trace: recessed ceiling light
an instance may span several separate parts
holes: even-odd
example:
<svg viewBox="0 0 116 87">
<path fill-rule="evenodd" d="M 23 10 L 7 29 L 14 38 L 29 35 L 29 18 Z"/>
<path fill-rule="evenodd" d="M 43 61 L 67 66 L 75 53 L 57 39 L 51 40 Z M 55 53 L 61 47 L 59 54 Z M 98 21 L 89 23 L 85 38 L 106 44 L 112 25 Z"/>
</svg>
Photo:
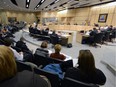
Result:
<svg viewBox="0 0 116 87">
<path fill-rule="evenodd" d="M 55 3 L 56 3 L 60 0 L 56 0 Z"/>
<path fill-rule="evenodd" d="M 42 3 L 46 0 L 42 0 L 41 3 Z"/>
<path fill-rule="evenodd" d="M 25 6 L 28 7 L 28 5 Z"/>
<path fill-rule="evenodd" d="M 40 5 L 37 5 L 38 8 Z"/>
<path fill-rule="evenodd" d="M 27 0 L 28 4 L 30 1 L 31 0 Z"/>
</svg>

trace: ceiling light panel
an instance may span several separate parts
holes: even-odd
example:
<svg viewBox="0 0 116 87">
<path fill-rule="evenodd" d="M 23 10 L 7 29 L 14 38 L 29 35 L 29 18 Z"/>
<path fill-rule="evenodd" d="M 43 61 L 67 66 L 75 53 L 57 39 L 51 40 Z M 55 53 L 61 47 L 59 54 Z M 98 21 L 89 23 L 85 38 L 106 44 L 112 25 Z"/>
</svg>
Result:
<svg viewBox="0 0 116 87">
<path fill-rule="evenodd" d="M 69 1 L 70 0 L 58 0 L 60 1 L 56 1 L 58 2 L 49 7 L 52 9 L 54 9 L 54 7 L 58 7 L 59 9 L 59 5 L 60 5 Z"/>
<path fill-rule="evenodd" d="M 38 8 L 42 9 L 47 8 L 47 5 L 48 7 L 51 3 L 52 6 L 52 3 L 56 0 L 47 0 Z M 51 7 L 51 6 L 50 5 L 50 7 Z"/>
<path fill-rule="evenodd" d="M 39 3 L 34 7 L 38 9 L 46 0 L 40 0 Z"/>
<path fill-rule="evenodd" d="M 41 4 L 42 3 L 46 0 L 41 0 Z"/>
<path fill-rule="evenodd" d="M 53 5 L 60 1 L 61 0 L 56 0 L 54 1 L 44 8 L 48 8 Z"/>
<path fill-rule="evenodd" d="M 55 3 L 56 3 L 61 0 L 55 0 L 54 4 Z"/>
<path fill-rule="evenodd" d="M 26 8 L 29 8 L 30 2 L 32 0 L 26 0 L 26 5 L 25 3 Z"/>
</svg>

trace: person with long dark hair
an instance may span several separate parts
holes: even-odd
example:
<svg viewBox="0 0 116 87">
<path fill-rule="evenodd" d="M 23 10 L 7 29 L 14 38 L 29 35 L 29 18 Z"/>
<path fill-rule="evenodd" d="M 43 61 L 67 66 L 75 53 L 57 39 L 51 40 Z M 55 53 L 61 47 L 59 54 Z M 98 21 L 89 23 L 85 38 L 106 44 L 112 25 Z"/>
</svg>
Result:
<svg viewBox="0 0 116 87">
<path fill-rule="evenodd" d="M 69 77 L 73 79 L 87 83 L 91 83 L 100 85 L 104 85 L 106 81 L 106 77 L 103 72 L 95 67 L 95 63 L 93 54 L 89 51 L 91 50 L 80 50 L 79 53 L 78 62 L 78 66 L 76 67 L 72 67 L 67 70 L 65 74 L 65 77 Z"/>
</svg>

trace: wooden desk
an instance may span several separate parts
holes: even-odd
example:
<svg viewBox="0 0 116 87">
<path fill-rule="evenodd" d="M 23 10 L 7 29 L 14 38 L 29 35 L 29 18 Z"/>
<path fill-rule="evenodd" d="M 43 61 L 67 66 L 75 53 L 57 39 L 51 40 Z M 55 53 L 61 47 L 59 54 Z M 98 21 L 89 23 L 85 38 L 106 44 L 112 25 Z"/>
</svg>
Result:
<svg viewBox="0 0 116 87">
<path fill-rule="evenodd" d="M 59 30 L 55 32 L 60 32 L 61 39 L 64 41 L 62 42 L 64 46 L 64 43 L 66 45 L 70 43 L 72 43 L 74 34 L 74 32 L 68 31 L 64 31 L 66 30 L 62 31 L 64 30 Z"/>
<path fill-rule="evenodd" d="M 71 35 L 61 35 L 62 42 L 61 43 L 62 45 L 66 45 L 73 42 L 72 41 Z"/>
</svg>

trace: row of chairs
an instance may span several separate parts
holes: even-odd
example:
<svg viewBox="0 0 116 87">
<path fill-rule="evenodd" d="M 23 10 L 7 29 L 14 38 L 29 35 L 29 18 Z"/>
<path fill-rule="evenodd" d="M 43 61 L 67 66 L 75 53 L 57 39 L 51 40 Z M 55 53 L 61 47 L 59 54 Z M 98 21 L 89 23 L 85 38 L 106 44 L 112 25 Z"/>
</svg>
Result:
<svg viewBox="0 0 116 87">
<path fill-rule="evenodd" d="M 32 67 L 31 66 L 19 61 L 16 61 L 18 72 L 20 72 L 24 70 L 27 70 L 32 71 L 33 70 L 33 72 L 37 74 L 46 76 L 49 80 L 51 84 L 52 87 L 99 87 L 99 86 L 94 84 L 86 83 L 72 79 L 67 77 L 60 81 L 58 75 L 57 75 L 53 73 L 48 72 L 38 68 L 33 68 L 32 70 Z"/>
<path fill-rule="evenodd" d="M 36 74 L 42 75 L 46 76 L 49 80 L 51 84 L 52 87 L 59 87 L 60 83 L 59 85 L 59 79 L 58 75 L 48 72 L 38 68 L 35 68 L 33 69 Z M 27 70 L 32 71 L 32 67 L 31 66 L 24 63 L 25 62 L 16 61 L 17 65 L 18 72 L 20 72 L 24 70 Z"/>
<path fill-rule="evenodd" d="M 103 32 L 95 34 L 94 39 L 93 37 L 93 42 L 95 45 L 93 46 L 98 46 L 97 43 L 100 44 L 104 44 L 106 42 L 110 41 L 114 38 L 116 38 L 116 31 L 112 32 L 106 31 L 107 32 Z M 101 46 L 100 45 L 100 47 L 101 47 Z"/>
<path fill-rule="evenodd" d="M 45 71 L 41 69 L 37 70 L 39 69 L 35 69 L 35 73 L 39 74 L 44 75 L 50 80 L 52 87 L 98 87 L 98 85 L 93 84 L 89 84 L 82 82 L 69 78 L 67 78 L 67 77 L 63 79 L 64 80 L 59 79 L 58 75 L 54 74 L 50 72 Z M 42 64 L 42 68 L 47 65 L 53 63 L 63 63 L 64 61 L 56 59 L 50 58 L 51 57 L 46 57 L 42 55 L 35 53 L 34 56 L 34 62 L 32 62 L 38 66 L 41 66 Z"/>
<path fill-rule="evenodd" d="M 44 67 L 49 64 L 54 63 L 60 63 L 64 62 L 64 61 L 56 59 L 51 58 L 45 54 L 47 54 L 47 52 L 42 53 L 38 52 L 37 51 L 36 49 L 35 55 L 34 53 L 33 63 L 37 65 L 38 66 L 42 65 L 42 67 Z M 40 50 L 42 51 L 43 51 L 45 50 Z M 41 49 L 38 49 L 39 50 Z"/>
<path fill-rule="evenodd" d="M 35 29 L 33 28 L 29 28 L 29 32 L 31 36 L 39 38 L 39 41 L 41 39 L 42 40 L 46 40 L 50 41 L 50 36 L 48 35 L 48 31 Z"/>
</svg>

